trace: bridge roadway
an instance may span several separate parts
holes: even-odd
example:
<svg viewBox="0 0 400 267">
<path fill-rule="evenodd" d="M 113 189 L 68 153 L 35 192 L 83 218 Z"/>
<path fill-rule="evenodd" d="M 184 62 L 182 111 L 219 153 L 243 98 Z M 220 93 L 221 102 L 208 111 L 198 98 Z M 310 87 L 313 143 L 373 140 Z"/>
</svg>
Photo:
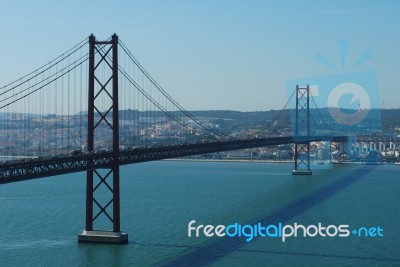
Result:
<svg viewBox="0 0 400 267">
<path fill-rule="evenodd" d="M 141 148 L 120 150 L 119 155 L 120 165 L 124 165 L 129 164 L 195 155 L 251 148 L 293 143 L 298 143 L 310 141 L 323 141 L 346 142 L 348 137 L 342 136 L 310 136 L 309 139 L 302 137 L 272 137 L 224 141 L 168 146 L 149 148 Z M 113 152 L 105 152 L 103 153 L 98 153 L 75 155 L 63 155 L 54 157 L 30 159 L 26 160 L 14 160 L 0 164 L 0 184 L 15 182 L 70 173 L 84 171 L 93 168 L 111 167 L 113 160 Z"/>
</svg>

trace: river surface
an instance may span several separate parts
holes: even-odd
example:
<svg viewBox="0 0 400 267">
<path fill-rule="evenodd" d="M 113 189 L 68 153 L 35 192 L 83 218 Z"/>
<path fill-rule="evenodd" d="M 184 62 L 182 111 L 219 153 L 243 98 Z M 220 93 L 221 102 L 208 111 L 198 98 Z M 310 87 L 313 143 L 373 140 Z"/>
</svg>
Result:
<svg viewBox="0 0 400 267">
<path fill-rule="evenodd" d="M 367 166 L 363 165 L 335 165 L 331 168 L 314 170 L 313 176 L 291 176 L 292 164 L 281 164 L 234 162 L 196 162 L 160 161 L 125 166 L 121 167 L 121 230 L 129 234 L 129 243 L 125 245 L 78 244 L 76 235 L 82 232 L 85 222 L 85 173 L 78 173 L 9 184 L 0 185 L 0 266 L 267 266 L 400 266 L 400 165 Z M 280 237 L 257 237 L 248 242 L 245 237 L 205 237 L 203 233 L 198 237 L 188 237 L 188 222 L 196 220 L 194 226 L 203 225 L 259 224 L 266 225 L 319 225 L 348 225 L 349 231 L 362 228 L 380 227 L 382 236 L 370 236 L 351 234 L 346 237 L 302 237 L 287 237 L 284 243 Z M 96 227 L 109 228 L 105 217 L 99 217 Z M 107 192 L 102 190 L 99 199 L 106 201 Z"/>
</svg>

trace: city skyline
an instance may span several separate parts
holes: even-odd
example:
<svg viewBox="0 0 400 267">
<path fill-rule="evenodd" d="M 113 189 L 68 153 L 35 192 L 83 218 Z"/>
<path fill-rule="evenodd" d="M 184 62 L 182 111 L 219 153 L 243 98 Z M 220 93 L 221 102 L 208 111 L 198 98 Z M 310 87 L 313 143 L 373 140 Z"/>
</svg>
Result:
<svg viewBox="0 0 400 267">
<path fill-rule="evenodd" d="M 99 40 L 109 38 L 115 31 L 143 65 L 166 91 L 188 110 L 206 110 L 217 109 L 224 110 L 257 111 L 281 109 L 288 99 L 286 85 L 289 80 L 371 70 L 375 72 L 381 108 L 399 108 L 397 85 L 400 81 L 395 66 L 400 57 L 396 50 L 400 43 L 396 27 L 399 23 L 399 5 L 396 1 L 374 2 L 339 1 L 334 3 L 321 3 L 317 1 L 275 3 L 268 1 L 253 1 L 249 3 L 233 3 L 225 1 L 206 2 L 157 1 L 146 3 L 121 1 L 110 4 L 102 1 L 81 3 L 77 1 L 62 2 L 42 1 L 34 3 L 27 1 L 15 1 L 3 4 L 0 18 L 3 40 L 0 51 L 1 86 L 23 75 L 44 64 L 93 32 Z M 343 43 L 346 43 L 346 52 L 343 58 Z M 356 63 L 364 57 L 363 61 Z"/>
</svg>

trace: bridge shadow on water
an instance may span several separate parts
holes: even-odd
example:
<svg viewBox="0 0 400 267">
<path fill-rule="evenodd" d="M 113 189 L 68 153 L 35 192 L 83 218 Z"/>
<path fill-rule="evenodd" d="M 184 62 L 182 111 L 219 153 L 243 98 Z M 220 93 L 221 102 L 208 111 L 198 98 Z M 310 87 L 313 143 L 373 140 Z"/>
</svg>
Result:
<svg viewBox="0 0 400 267">
<path fill-rule="evenodd" d="M 247 243 L 244 238 L 237 238 L 223 237 L 201 246 L 196 246 L 150 243 L 134 243 L 143 246 L 186 248 L 192 251 L 163 264 L 163 266 L 206 266 L 233 252 L 256 253 L 260 253 L 280 255 L 307 256 L 316 257 L 337 258 L 348 259 L 371 260 L 385 262 L 400 263 L 395 259 L 367 257 L 328 254 L 308 253 L 286 252 L 270 250 L 261 250 L 245 249 Z M 298 216 L 323 201 L 334 195 L 341 190 L 349 186 L 366 175 L 376 167 L 374 166 L 362 166 L 362 167 L 346 175 L 332 183 L 286 205 L 271 213 L 247 223 L 251 225 L 259 223 L 266 225 L 280 222 L 284 223 Z"/>
<path fill-rule="evenodd" d="M 241 248 L 248 243 L 242 242 L 237 238 L 233 241 L 237 243 L 237 249 L 227 244 L 217 246 L 213 244 L 204 247 L 200 246 L 178 245 L 172 244 L 148 243 L 132 242 L 135 244 L 141 246 L 173 248 L 183 248 L 190 249 L 195 251 L 184 256 L 166 263 L 161 266 L 205 266 L 232 252 L 253 253 L 288 256 L 295 256 L 318 257 L 337 259 L 364 260 L 370 260 L 391 263 L 400 263 L 397 259 L 394 259 L 371 257 L 353 256 L 343 255 L 312 253 L 290 252 L 286 252 L 270 250 L 252 249 Z M 229 238 L 229 242 L 233 240 L 233 238 Z M 224 242 L 228 242 L 226 239 Z"/>
</svg>

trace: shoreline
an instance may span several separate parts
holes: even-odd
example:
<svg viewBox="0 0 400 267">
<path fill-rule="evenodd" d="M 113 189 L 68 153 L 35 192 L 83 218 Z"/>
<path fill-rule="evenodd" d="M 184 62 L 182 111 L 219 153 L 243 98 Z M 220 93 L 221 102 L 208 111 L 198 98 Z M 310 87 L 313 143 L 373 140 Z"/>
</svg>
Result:
<svg viewBox="0 0 400 267">
<path fill-rule="evenodd" d="M 174 158 L 170 159 L 162 159 L 162 161 L 166 161 L 187 162 L 216 162 L 214 163 L 222 162 L 226 162 L 247 163 L 258 163 L 279 164 L 294 164 L 294 160 L 271 160 L 249 159 L 195 159 L 177 158 Z M 329 163 L 325 163 L 322 165 L 339 165 L 343 164 L 348 165 L 365 165 L 365 163 L 361 162 L 362 161 L 357 162 L 353 161 L 349 161 L 337 162 L 333 161 Z M 381 162 L 382 163 L 374 164 L 366 164 L 368 165 L 380 165 L 387 164 L 389 163 L 385 163 Z M 313 165 L 319 161 L 311 161 L 312 166 Z M 396 162 L 395 165 L 400 165 L 400 162 Z"/>
<path fill-rule="evenodd" d="M 241 159 L 189 159 L 177 158 L 173 158 L 171 159 L 163 159 L 163 161 L 173 161 L 192 162 L 230 162 L 249 163 L 276 163 L 281 164 L 290 163 L 294 163 L 294 161 L 290 160 L 261 160 Z"/>
</svg>

